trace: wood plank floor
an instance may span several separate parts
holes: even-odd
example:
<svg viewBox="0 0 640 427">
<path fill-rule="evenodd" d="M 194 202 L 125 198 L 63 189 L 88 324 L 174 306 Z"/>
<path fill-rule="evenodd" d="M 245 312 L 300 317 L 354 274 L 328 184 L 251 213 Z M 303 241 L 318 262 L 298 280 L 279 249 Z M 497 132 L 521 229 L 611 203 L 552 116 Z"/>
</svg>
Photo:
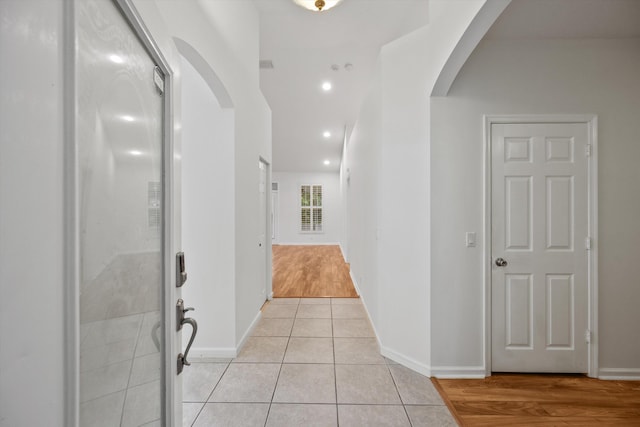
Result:
<svg viewBox="0 0 640 427">
<path fill-rule="evenodd" d="M 490 377 L 478 380 L 431 379 L 459 424 L 465 426 L 640 426 L 640 381 L 607 381 L 588 378 L 580 375 L 539 375 L 517 374 L 495 374 Z"/>
<path fill-rule="evenodd" d="M 350 270 L 349 264 L 345 263 L 339 246 L 327 245 L 308 246 L 286 245 L 273 245 L 273 289 L 274 297 L 282 298 L 293 297 L 358 297 L 349 274 Z"/>
</svg>

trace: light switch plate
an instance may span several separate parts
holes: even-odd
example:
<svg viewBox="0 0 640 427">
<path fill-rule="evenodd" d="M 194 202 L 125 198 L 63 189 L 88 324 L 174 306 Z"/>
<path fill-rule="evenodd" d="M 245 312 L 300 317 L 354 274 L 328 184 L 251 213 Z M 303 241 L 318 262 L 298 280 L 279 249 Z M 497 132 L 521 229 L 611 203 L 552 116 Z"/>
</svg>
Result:
<svg viewBox="0 0 640 427">
<path fill-rule="evenodd" d="M 476 245 L 476 233 L 474 232 L 466 232 L 466 247 L 475 247 Z"/>
</svg>

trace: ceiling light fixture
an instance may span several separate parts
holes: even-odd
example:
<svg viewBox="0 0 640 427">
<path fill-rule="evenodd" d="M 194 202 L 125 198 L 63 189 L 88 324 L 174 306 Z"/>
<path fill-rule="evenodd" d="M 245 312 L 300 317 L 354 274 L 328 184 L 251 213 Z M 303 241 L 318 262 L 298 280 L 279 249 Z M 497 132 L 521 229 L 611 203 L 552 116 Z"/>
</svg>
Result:
<svg viewBox="0 0 640 427">
<path fill-rule="evenodd" d="M 328 160 L 324 160 L 324 165 L 330 165 L 330 161 Z"/>
<path fill-rule="evenodd" d="M 331 133 L 329 131 L 325 131 L 323 134 L 324 139 L 325 138 L 329 138 L 331 137 Z"/>
<path fill-rule="evenodd" d="M 328 91 L 331 90 L 332 86 L 333 85 L 329 82 L 327 81 L 322 83 L 322 88 L 324 91 Z"/>
<path fill-rule="evenodd" d="M 312 11 L 317 11 L 319 12 L 328 10 L 332 8 L 343 0 L 293 0 L 296 4 L 302 7 Z"/>
<path fill-rule="evenodd" d="M 129 153 L 130 154 L 134 156 L 139 156 L 143 154 L 141 151 L 137 150 L 130 150 Z"/>
<path fill-rule="evenodd" d="M 129 115 L 122 115 L 121 118 L 122 120 L 127 122 L 131 122 L 135 121 L 134 117 L 133 117 Z"/>
</svg>

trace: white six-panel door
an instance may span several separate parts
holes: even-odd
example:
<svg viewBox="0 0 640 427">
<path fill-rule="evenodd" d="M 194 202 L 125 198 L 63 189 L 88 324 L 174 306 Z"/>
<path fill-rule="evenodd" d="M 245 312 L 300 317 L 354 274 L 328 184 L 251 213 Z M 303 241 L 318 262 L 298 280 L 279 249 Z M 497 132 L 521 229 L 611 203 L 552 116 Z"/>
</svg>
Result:
<svg viewBox="0 0 640 427">
<path fill-rule="evenodd" d="M 492 175 L 492 372 L 552 372 L 583 373 L 588 371 L 588 352 L 586 337 L 588 321 L 587 246 L 588 230 L 588 196 L 587 165 L 589 128 L 586 123 L 533 123 L 529 124 L 491 124 Z"/>
</svg>

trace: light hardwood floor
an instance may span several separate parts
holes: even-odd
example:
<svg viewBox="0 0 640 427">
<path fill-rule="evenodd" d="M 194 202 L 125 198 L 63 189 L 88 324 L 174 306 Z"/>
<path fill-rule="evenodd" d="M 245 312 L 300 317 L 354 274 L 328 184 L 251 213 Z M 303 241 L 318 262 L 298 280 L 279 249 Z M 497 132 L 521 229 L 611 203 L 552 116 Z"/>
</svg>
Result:
<svg viewBox="0 0 640 427">
<path fill-rule="evenodd" d="M 273 289 L 274 297 L 281 298 L 304 297 L 358 297 L 351 279 L 349 265 L 345 262 L 339 247 L 331 245 L 304 246 L 282 245 L 273 245 Z"/>
<path fill-rule="evenodd" d="M 593 379 L 576 375 L 538 375 L 516 374 L 495 374 L 485 379 L 475 380 L 431 379 L 455 418 L 463 426 L 640 426 L 640 381 L 609 381 Z"/>
</svg>

